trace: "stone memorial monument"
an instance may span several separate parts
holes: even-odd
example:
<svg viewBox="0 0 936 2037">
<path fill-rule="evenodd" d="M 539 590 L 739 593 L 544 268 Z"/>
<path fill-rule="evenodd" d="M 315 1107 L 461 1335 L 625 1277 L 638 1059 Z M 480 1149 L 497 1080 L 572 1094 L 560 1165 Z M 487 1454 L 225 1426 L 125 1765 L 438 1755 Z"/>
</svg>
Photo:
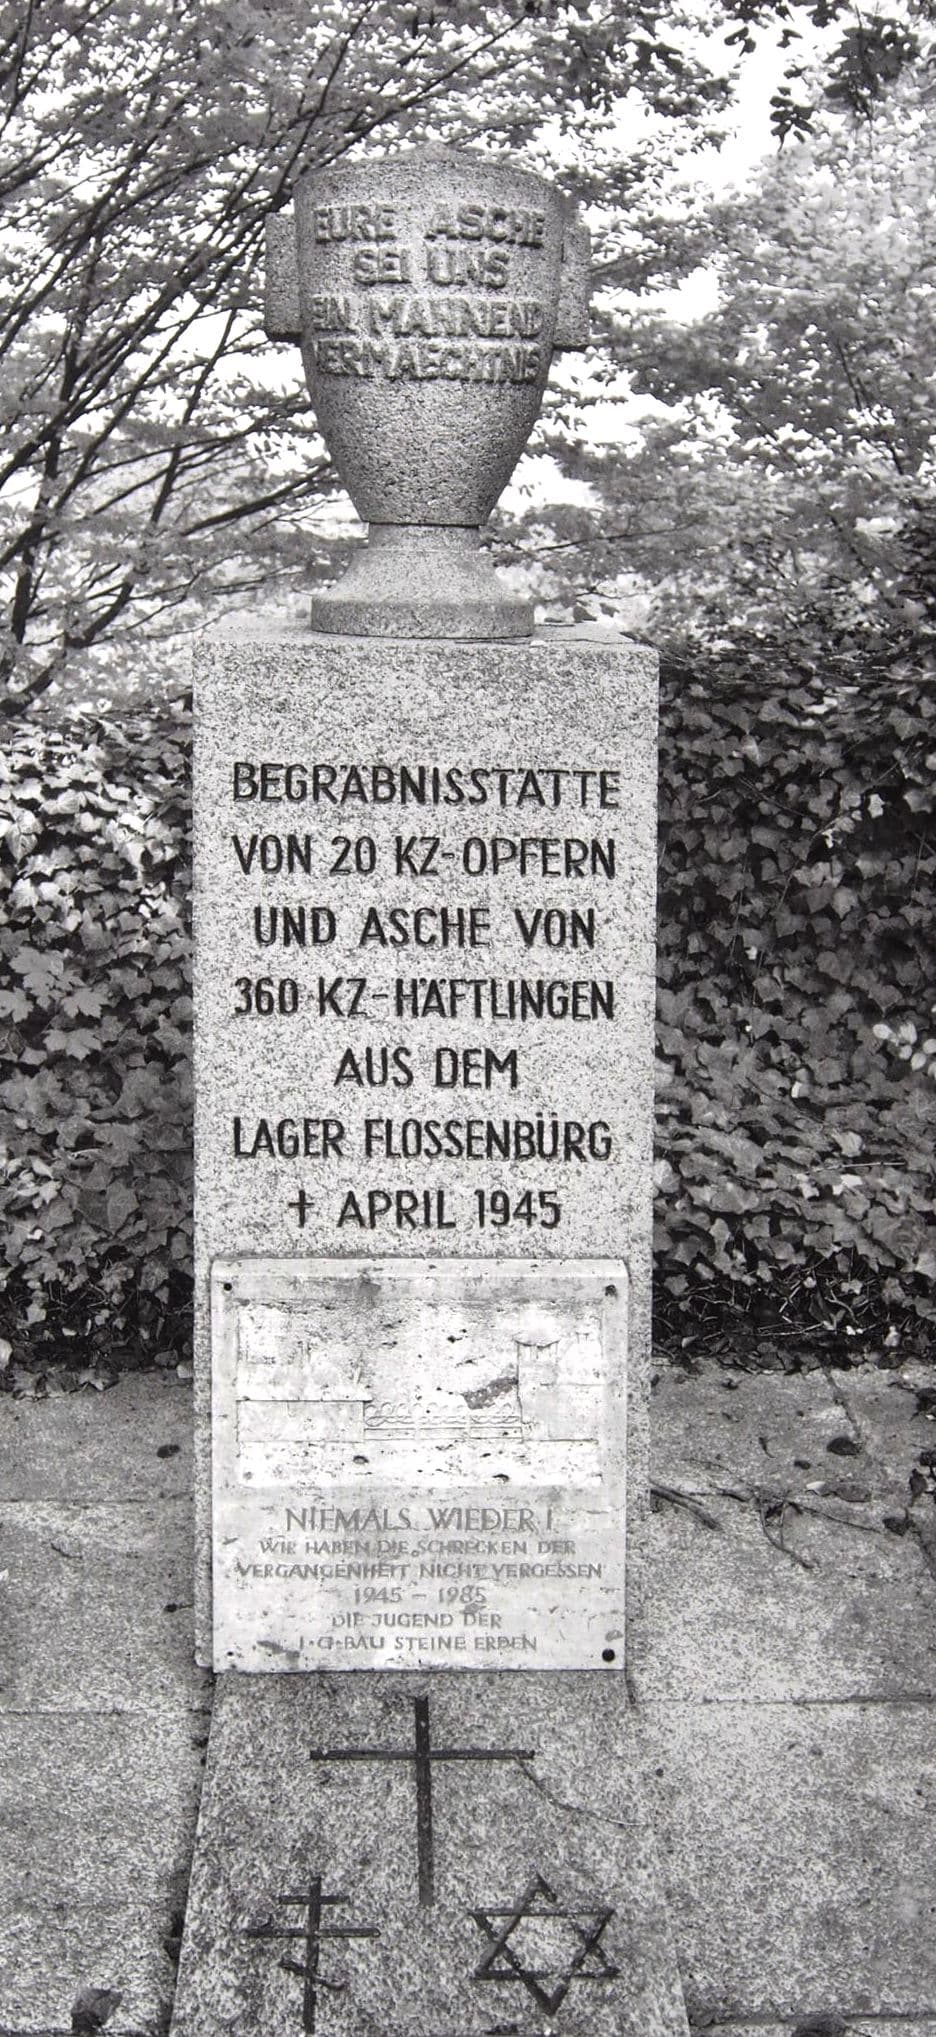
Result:
<svg viewBox="0 0 936 2037">
<path fill-rule="evenodd" d="M 175 2037 L 323 2031 L 323 2037 L 493 2037 L 493 2032 L 684 2033 L 685 2018 L 631 1743 L 625 1668 L 631 1531 L 646 1500 L 654 968 L 655 658 L 643 647 L 560 630 L 533 632 L 530 608 L 497 581 L 478 536 L 534 425 L 554 349 L 587 343 L 589 243 L 571 202 L 541 178 L 490 156 L 431 148 L 308 174 L 269 228 L 267 330 L 299 343 L 320 429 L 370 534 L 338 585 L 314 596 L 311 633 L 238 630 L 207 643 L 198 658 L 196 717 L 196 1310 L 200 1656 L 220 1672 L 173 2026 Z"/>
</svg>

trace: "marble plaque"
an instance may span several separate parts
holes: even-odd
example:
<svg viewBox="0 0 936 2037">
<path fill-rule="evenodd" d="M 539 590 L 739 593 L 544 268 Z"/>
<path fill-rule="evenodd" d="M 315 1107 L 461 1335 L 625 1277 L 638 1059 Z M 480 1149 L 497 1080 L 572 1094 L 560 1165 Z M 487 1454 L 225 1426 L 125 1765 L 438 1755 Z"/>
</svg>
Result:
<svg viewBox="0 0 936 2037">
<path fill-rule="evenodd" d="M 614 1667 L 623 1663 L 627 1271 L 619 1260 L 382 1260 L 246 1257 L 215 1260 L 212 1270 L 215 1667 L 219 1669 Z"/>
</svg>

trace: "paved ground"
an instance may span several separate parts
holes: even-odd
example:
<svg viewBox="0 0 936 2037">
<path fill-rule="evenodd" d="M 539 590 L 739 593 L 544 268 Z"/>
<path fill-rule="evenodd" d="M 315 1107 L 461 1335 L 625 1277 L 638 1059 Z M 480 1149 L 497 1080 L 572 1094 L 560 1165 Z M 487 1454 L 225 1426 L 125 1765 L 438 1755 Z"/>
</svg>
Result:
<svg viewBox="0 0 936 2037">
<path fill-rule="evenodd" d="M 638 1627 L 633 1683 L 690 2018 L 698 2025 L 793 2021 L 830 2013 L 863 2030 L 893 2016 L 901 2032 L 936 2028 L 936 1602 L 933 1476 L 924 1454 L 936 1444 L 936 1426 L 919 1408 L 928 1374 L 867 1371 L 792 1376 L 721 1373 L 661 1380 L 653 1402 L 654 1476 L 671 1491 L 652 1520 L 645 1615 Z"/>
<path fill-rule="evenodd" d="M 911 1371 L 749 1376 L 715 1369 L 690 1378 L 667 1374 L 655 1392 L 653 1426 L 657 1506 L 649 1535 L 642 1616 L 635 1625 L 632 1684 L 691 2020 L 732 2037 L 769 2037 L 824 2017 L 810 2037 L 841 2037 L 840 2022 L 856 2033 L 936 2037 L 936 1515 L 935 1375 Z M 190 1391 L 170 1376 L 151 1374 L 45 1401 L 0 1401 L 0 1806 L 0 2037 L 65 2037 L 103 2027 L 113 2037 L 156 2037 L 167 2025 L 210 1704 L 209 1679 L 191 1666 Z"/>
<path fill-rule="evenodd" d="M 90 1389 L 44 1401 L 0 1401 L 0 1832 L 0 2033 L 56 2033 L 92 2029 L 95 1993 L 101 2015 L 116 1992 L 122 1999 L 103 2027 L 111 2033 L 152 2033 L 166 2028 L 210 1712 L 210 1680 L 192 1666 L 191 1505 L 191 1394 L 178 1382 L 156 1373 L 127 1378 L 105 1393 Z"/>
</svg>

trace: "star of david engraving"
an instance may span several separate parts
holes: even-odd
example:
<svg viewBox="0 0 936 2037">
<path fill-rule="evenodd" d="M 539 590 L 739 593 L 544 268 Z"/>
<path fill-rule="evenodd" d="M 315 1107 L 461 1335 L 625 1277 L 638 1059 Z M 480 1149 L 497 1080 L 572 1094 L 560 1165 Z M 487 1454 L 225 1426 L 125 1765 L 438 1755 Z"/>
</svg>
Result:
<svg viewBox="0 0 936 2037">
<path fill-rule="evenodd" d="M 306 1920 L 301 1926 L 278 1926 L 268 1923 L 244 1927 L 244 1936 L 267 1940 L 303 1940 L 304 1958 L 300 1961 L 285 1955 L 279 1962 L 282 1970 L 303 1979 L 302 2027 L 306 2037 L 314 2037 L 318 1989 L 335 1993 L 344 1992 L 346 1982 L 326 1979 L 318 1972 L 322 1939 L 358 1939 L 380 1937 L 378 1927 L 358 1927 L 322 1924 L 322 1908 L 346 1903 L 352 1899 L 343 1894 L 325 1895 L 322 1891 L 321 1876 L 312 1875 L 307 1892 L 280 1895 L 277 1903 L 287 1906 L 305 1906 Z"/>
<path fill-rule="evenodd" d="M 540 2008 L 551 2016 L 561 2006 L 574 1980 L 609 1984 L 621 1971 L 609 1961 L 600 1941 L 614 1910 L 606 1906 L 562 1905 L 545 1879 L 538 1873 L 515 1905 L 474 1910 L 469 1913 L 491 1943 L 472 1977 L 485 1981 L 522 1983 Z M 521 1948 L 512 1942 L 528 1920 L 562 1925 L 561 1932 L 552 1931 L 556 1956 L 541 1964 L 544 1954 L 536 1950 L 527 1955 L 538 1963 L 526 1965 Z"/>
</svg>

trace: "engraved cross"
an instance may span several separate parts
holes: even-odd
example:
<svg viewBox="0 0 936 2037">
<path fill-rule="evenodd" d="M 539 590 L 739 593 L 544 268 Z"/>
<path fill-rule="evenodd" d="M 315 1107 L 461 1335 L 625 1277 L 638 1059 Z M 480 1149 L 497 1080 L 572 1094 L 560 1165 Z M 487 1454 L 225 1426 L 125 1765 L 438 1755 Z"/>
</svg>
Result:
<svg viewBox="0 0 936 2037">
<path fill-rule="evenodd" d="M 414 1698 L 415 1745 L 406 1749 L 362 1748 L 314 1749 L 311 1754 L 312 1761 L 412 1761 L 415 1767 L 416 1797 L 418 1885 L 420 1906 L 427 1907 L 434 1903 L 433 1821 L 432 1806 L 432 1763 L 442 1761 L 531 1761 L 535 1751 L 512 1748 L 506 1749 L 440 1748 L 431 1746 L 428 1696 Z"/>
<path fill-rule="evenodd" d="M 283 1969 L 303 1980 L 303 2030 L 307 2037 L 312 2037 L 315 2030 L 317 1993 L 321 1989 L 342 1993 L 346 1983 L 325 1980 L 318 1969 L 322 1939 L 359 1939 L 380 1937 L 379 1928 L 328 1924 L 322 1922 L 322 1907 L 345 1904 L 350 1899 L 343 1894 L 323 1895 L 320 1875 L 312 1875 L 307 1893 L 281 1895 L 277 1900 L 283 1905 L 305 1907 L 305 1923 L 299 1927 L 279 1926 L 267 1923 L 245 1927 L 244 1935 L 252 1938 L 301 1940 L 304 1958 L 301 1962 L 285 1955 L 280 1962 Z"/>
</svg>

